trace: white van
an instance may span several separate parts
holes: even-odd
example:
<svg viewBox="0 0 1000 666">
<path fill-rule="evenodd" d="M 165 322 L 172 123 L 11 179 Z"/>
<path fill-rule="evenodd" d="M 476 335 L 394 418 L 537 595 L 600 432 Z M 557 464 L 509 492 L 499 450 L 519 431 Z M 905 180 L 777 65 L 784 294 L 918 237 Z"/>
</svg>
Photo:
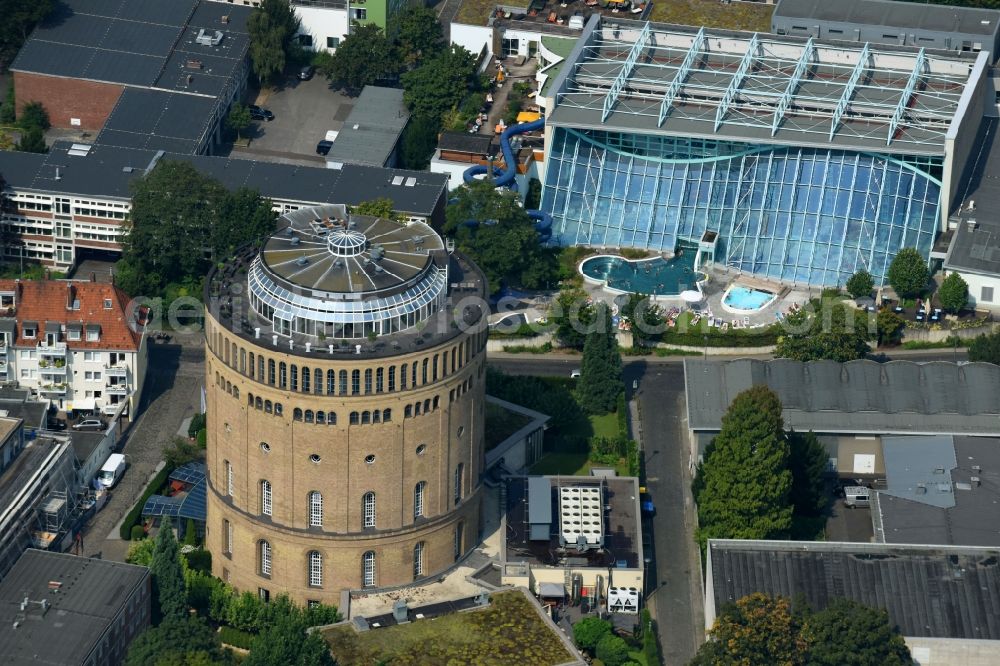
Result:
<svg viewBox="0 0 1000 666">
<path fill-rule="evenodd" d="M 105 462 L 97 476 L 97 485 L 103 488 L 109 489 L 116 485 L 125 471 L 126 466 L 125 455 L 116 453 L 110 455 L 106 462 Z"/>
<path fill-rule="evenodd" d="M 845 505 L 850 508 L 863 507 L 870 507 L 870 488 L 859 486 L 849 486 L 844 488 L 845 498 Z"/>
</svg>

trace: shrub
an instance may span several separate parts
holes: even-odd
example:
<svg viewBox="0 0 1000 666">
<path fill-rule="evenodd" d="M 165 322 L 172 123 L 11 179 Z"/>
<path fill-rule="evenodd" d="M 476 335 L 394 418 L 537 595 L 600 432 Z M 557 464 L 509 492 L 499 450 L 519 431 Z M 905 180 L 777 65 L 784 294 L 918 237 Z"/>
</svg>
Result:
<svg viewBox="0 0 1000 666">
<path fill-rule="evenodd" d="M 197 530 L 195 522 L 192 518 L 188 518 L 185 524 L 185 534 L 183 542 L 184 545 L 189 545 L 193 546 L 197 545 L 198 539 L 197 534 Z"/>
<path fill-rule="evenodd" d="M 219 637 L 222 643 L 243 649 L 249 649 L 252 642 L 255 637 L 253 634 L 227 626 L 222 626 L 219 630 Z"/>
<path fill-rule="evenodd" d="M 610 623 L 597 617 L 587 617 L 582 619 L 573 625 L 573 638 L 578 647 L 589 651 L 593 651 L 602 639 L 611 634 L 612 627 Z"/>
<path fill-rule="evenodd" d="M 206 413 L 198 413 L 193 416 L 188 427 L 188 437 L 195 437 L 200 431 L 206 427 Z"/>
<path fill-rule="evenodd" d="M 146 536 L 145 530 L 143 525 L 138 524 L 132 525 L 130 533 L 130 540 L 135 541 L 143 540 Z"/>
<path fill-rule="evenodd" d="M 888 280 L 893 289 L 900 298 L 909 298 L 921 295 L 926 288 L 929 276 L 925 259 L 915 248 L 903 248 L 896 255 L 890 265 L 887 274 Z"/>
<path fill-rule="evenodd" d="M 132 527 L 138 524 L 141 517 L 141 512 L 148 498 L 159 491 L 165 485 L 168 475 L 173 469 L 167 464 L 149 483 L 139 500 L 132 508 L 121 523 L 119 534 L 120 538 L 124 540 L 130 540 L 132 533 Z"/>
<path fill-rule="evenodd" d="M 210 573 L 212 561 L 211 552 L 203 549 L 196 549 L 183 555 L 187 561 L 188 567 L 192 570 L 206 573 Z"/>
<path fill-rule="evenodd" d="M 871 292 L 874 287 L 874 279 L 868 271 L 862 269 L 851 276 L 846 283 L 846 290 L 855 298 L 870 296 Z"/>
<path fill-rule="evenodd" d="M 629 658 L 629 652 L 627 643 L 621 638 L 612 634 L 608 634 L 601 638 L 596 647 L 595 652 L 596 658 L 601 660 L 606 666 L 621 666 L 627 662 Z"/>
<path fill-rule="evenodd" d="M 968 301 L 968 285 L 964 279 L 957 273 L 950 273 L 943 281 L 938 291 L 938 297 L 945 310 L 951 313 L 958 313 L 961 309 L 965 307 Z"/>
<path fill-rule="evenodd" d="M 44 131 L 49 129 L 51 125 L 47 111 L 40 102 L 29 102 L 22 107 L 18 123 L 21 129 L 27 131 L 33 129 Z"/>
<path fill-rule="evenodd" d="M 203 428 L 198 431 L 196 438 L 196 442 L 199 447 L 203 449 L 207 448 L 207 429 Z"/>
</svg>

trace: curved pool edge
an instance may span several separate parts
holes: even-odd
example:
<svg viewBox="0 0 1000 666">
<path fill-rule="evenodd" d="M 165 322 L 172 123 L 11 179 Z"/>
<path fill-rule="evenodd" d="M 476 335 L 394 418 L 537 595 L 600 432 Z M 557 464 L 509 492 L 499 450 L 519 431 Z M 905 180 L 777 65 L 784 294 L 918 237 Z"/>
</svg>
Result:
<svg viewBox="0 0 1000 666">
<path fill-rule="evenodd" d="M 629 263 L 640 263 L 657 260 L 670 261 L 661 255 L 654 255 L 650 257 L 632 260 L 619 255 L 608 254 L 604 253 L 588 256 L 581 259 L 577 266 L 577 270 L 586 284 L 598 286 L 613 295 L 637 293 L 616 288 L 609 285 L 607 280 L 592 277 L 583 272 L 583 265 L 588 261 L 602 258 L 617 259 Z M 702 279 L 696 279 L 694 285 L 704 298 L 702 284 L 708 281 L 709 275 L 705 272 L 692 269 L 696 275 L 701 275 Z M 645 294 L 655 301 L 659 299 L 672 300 L 680 300 L 680 292 L 676 294 Z"/>
<path fill-rule="evenodd" d="M 774 304 L 778 297 L 777 293 L 768 291 L 762 288 L 751 287 L 737 281 L 728 285 L 723 294 L 720 300 L 720 305 L 724 311 L 732 314 L 745 315 L 754 315 L 762 312 L 767 308 Z M 766 292 L 771 294 L 771 298 L 758 308 L 751 310 L 740 309 L 727 305 L 726 300 L 730 292 L 734 287 L 738 287 L 760 292 Z"/>
</svg>

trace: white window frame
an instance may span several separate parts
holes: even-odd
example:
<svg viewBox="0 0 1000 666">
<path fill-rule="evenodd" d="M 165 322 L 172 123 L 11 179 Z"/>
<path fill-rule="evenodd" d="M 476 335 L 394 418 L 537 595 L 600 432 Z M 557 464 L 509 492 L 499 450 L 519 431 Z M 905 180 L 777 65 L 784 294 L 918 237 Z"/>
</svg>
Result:
<svg viewBox="0 0 1000 666">
<path fill-rule="evenodd" d="M 270 542 L 263 540 L 259 541 L 260 571 L 261 575 L 270 576 L 272 571 L 272 554 Z"/>
<path fill-rule="evenodd" d="M 414 546 L 413 559 L 413 575 L 415 581 L 424 575 L 424 558 L 425 542 L 421 541 Z"/>
<path fill-rule="evenodd" d="M 374 491 L 369 491 L 364 494 L 363 499 L 363 528 L 374 528 L 376 525 L 376 497 Z"/>
<path fill-rule="evenodd" d="M 269 480 L 261 480 L 260 484 L 261 498 L 261 514 L 267 516 L 273 516 L 273 490 Z"/>
<path fill-rule="evenodd" d="M 231 555 L 232 554 L 233 536 L 233 527 L 232 522 L 227 519 L 224 519 L 224 537 L 225 541 L 224 546 L 224 552 Z"/>
<path fill-rule="evenodd" d="M 322 554 L 318 551 L 310 551 L 308 559 L 309 569 L 309 587 L 322 587 L 323 583 L 323 571 Z"/>
<path fill-rule="evenodd" d="M 424 517 L 425 505 L 426 481 L 419 481 L 414 488 L 414 518 Z"/>
<path fill-rule="evenodd" d="M 362 587 L 375 587 L 376 582 L 375 551 L 367 551 L 363 554 L 362 561 Z"/>
<path fill-rule="evenodd" d="M 460 463 L 455 467 L 454 482 L 454 502 L 456 505 L 460 503 L 462 499 L 462 480 L 464 468 L 464 463 Z"/>
<path fill-rule="evenodd" d="M 230 461 L 225 461 L 227 481 L 227 492 L 228 496 L 233 497 L 234 495 L 234 476 L 233 467 Z"/>
<path fill-rule="evenodd" d="M 318 491 L 312 491 L 309 495 L 308 507 L 309 523 L 309 527 L 322 527 L 323 523 L 323 500 L 322 493 Z"/>
</svg>

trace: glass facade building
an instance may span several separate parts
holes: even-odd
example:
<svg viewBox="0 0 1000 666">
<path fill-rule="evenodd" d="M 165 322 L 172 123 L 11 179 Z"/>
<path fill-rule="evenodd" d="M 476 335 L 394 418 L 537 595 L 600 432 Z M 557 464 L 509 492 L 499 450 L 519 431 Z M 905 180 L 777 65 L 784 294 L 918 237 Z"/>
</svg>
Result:
<svg viewBox="0 0 1000 666">
<path fill-rule="evenodd" d="M 673 252 L 679 244 L 697 244 L 706 230 L 719 232 L 714 263 L 770 278 L 811 285 L 841 285 L 857 270 L 866 269 L 881 283 L 894 254 L 902 247 L 915 247 L 926 256 L 930 252 L 940 219 L 942 157 L 897 155 L 686 138 L 552 127 L 541 208 L 554 216 L 554 239 L 561 244 L 643 248 L 659 252 Z"/>
</svg>

